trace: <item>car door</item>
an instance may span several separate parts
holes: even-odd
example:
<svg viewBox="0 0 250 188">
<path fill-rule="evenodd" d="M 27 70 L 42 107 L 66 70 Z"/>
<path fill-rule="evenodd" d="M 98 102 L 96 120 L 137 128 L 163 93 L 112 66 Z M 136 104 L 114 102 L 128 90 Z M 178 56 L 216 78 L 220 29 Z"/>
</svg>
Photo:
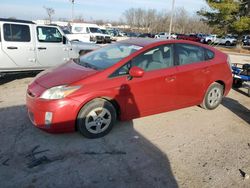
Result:
<svg viewBox="0 0 250 188">
<path fill-rule="evenodd" d="M 8 67 L 11 68 L 19 68 L 23 69 L 33 67 L 37 67 L 38 65 L 35 58 L 35 49 L 34 40 L 32 35 L 31 28 L 29 24 L 9 23 L 4 23 L 3 26 L 3 32 L 2 49 L 8 58 L 8 61 L 12 61 L 13 65 L 13 67 Z"/>
<path fill-rule="evenodd" d="M 190 44 L 183 43 L 175 44 L 175 52 L 178 63 L 176 77 L 177 84 L 176 97 L 176 104 L 179 108 L 187 106 L 195 105 L 199 104 L 202 100 L 205 92 L 206 92 L 208 82 L 211 71 L 208 63 L 205 59 L 205 51 L 202 47 Z"/>
<path fill-rule="evenodd" d="M 36 49 L 37 57 L 39 64 L 43 66 L 44 67 L 50 67 L 58 65 L 64 63 L 69 60 L 69 52 L 70 48 L 67 44 L 63 44 L 63 37 L 60 31 L 56 27 L 44 26 L 37 26 L 36 30 L 37 32 L 37 42 Z"/>
<path fill-rule="evenodd" d="M 115 74 L 120 83 L 121 87 L 120 97 L 126 109 L 126 115 L 133 118 L 152 114 L 166 111 L 174 108 L 175 100 L 175 91 L 176 87 L 175 78 L 176 67 L 174 67 L 173 62 L 173 49 L 172 45 L 166 45 L 153 48 L 141 54 L 134 58 L 129 62 L 116 71 Z M 140 78 L 127 79 L 128 74 L 128 70 L 133 66 L 137 66 L 141 68 L 145 71 L 144 76 Z M 126 77 L 122 76 L 126 74 Z"/>
</svg>

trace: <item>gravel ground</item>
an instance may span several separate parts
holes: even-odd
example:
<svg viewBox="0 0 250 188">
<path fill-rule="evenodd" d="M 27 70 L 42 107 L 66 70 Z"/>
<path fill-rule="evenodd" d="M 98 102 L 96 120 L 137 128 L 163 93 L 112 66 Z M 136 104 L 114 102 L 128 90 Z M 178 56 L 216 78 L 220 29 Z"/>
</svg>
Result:
<svg viewBox="0 0 250 188">
<path fill-rule="evenodd" d="M 141 187 L 145 188 L 162 187 L 250 187 L 250 179 L 247 179 L 250 169 L 250 101 L 243 90 L 236 91 L 232 90 L 217 109 L 212 111 L 206 111 L 197 106 L 176 111 L 155 115 L 126 122 L 118 122 L 110 134 L 103 138 L 92 140 L 84 138 L 79 133 L 61 134 L 49 134 L 33 127 L 27 116 L 25 105 L 25 92 L 28 83 L 33 79 L 34 75 L 25 75 L 21 76 L 11 76 L 0 80 L 0 187 L 109 187 Z M 245 59 L 247 57 L 234 57 L 237 62 Z M 241 176 L 239 169 L 246 173 L 245 179 Z"/>
</svg>

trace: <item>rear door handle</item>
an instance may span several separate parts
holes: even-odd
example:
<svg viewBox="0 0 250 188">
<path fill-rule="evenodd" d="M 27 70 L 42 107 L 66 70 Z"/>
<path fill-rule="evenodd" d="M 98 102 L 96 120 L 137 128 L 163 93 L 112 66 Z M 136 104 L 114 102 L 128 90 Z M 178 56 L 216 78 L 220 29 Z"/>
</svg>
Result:
<svg viewBox="0 0 250 188">
<path fill-rule="evenodd" d="M 10 46 L 8 47 L 6 48 L 8 49 L 12 49 L 10 50 L 14 49 L 18 49 L 19 48 L 14 46 Z"/>
<path fill-rule="evenodd" d="M 205 67 L 207 68 L 203 68 L 202 71 L 204 73 L 210 73 L 210 72 L 209 68 Z"/>
<path fill-rule="evenodd" d="M 38 47 L 39 50 L 46 50 L 48 48 L 44 47 Z"/>
<path fill-rule="evenodd" d="M 176 76 L 168 76 L 170 77 L 166 77 L 165 80 L 165 81 L 170 82 L 174 82 L 176 80 Z"/>
</svg>

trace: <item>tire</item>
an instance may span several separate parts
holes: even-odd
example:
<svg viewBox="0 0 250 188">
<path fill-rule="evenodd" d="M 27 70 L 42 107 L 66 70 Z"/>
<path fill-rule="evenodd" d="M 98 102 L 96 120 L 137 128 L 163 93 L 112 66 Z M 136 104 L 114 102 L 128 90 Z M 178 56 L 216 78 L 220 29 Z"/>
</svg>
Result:
<svg viewBox="0 0 250 188">
<path fill-rule="evenodd" d="M 222 100 L 223 96 L 224 89 L 222 85 L 218 83 L 212 83 L 207 90 L 206 94 L 201 105 L 199 105 L 203 108 L 208 110 L 212 110 L 218 107 L 220 104 Z"/>
<path fill-rule="evenodd" d="M 99 138 L 104 136 L 110 132 L 114 125 L 116 120 L 116 111 L 114 107 L 111 103 L 106 100 L 100 99 L 95 99 L 83 106 L 78 115 L 77 120 L 77 130 L 84 136 L 91 139 L 95 138 Z"/>
<path fill-rule="evenodd" d="M 209 40 L 208 39 L 207 44 L 211 45 L 213 43 L 211 42 L 213 41 Z"/>
<path fill-rule="evenodd" d="M 231 46 L 231 42 L 230 41 L 226 41 L 225 45 L 227 46 Z"/>
</svg>

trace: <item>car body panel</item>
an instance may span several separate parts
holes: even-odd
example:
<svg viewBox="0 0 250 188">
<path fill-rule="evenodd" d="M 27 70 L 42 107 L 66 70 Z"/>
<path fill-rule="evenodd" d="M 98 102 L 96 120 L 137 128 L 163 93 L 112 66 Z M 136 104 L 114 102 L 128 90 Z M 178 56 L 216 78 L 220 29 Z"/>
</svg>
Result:
<svg viewBox="0 0 250 188">
<path fill-rule="evenodd" d="M 227 56 L 214 48 L 197 43 L 188 41 L 179 40 L 132 39 L 120 42 L 144 47 L 139 50 L 126 57 L 107 69 L 103 70 L 94 70 L 82 67 L 72 62 L 66 64 L 47 72 L 41 74 L 29 85 L 27 97 L 27 106 L 31 114 L 34 114 L 35 122 L 39 122 L 39 127 L 44 129 L 43 121 L 45 112 L 50 111 L 54 112 L 56 128 L 52 126 L 51 130 L 61 131 L 58 127 L 62 126 L 62 131 L 73 131 L 75 126 L 75 121 L 81 108 L 93 99 L 100 98 L 110 101 L 117 105 L 119 120 L 129 120 L 135 118 L 178 109 L 194 105 L 199 105 L 202 101 L 209 86 L 214 82 L 224 83 L 225 87 L 224 95 L 227 95 L 231 87 L 232 79 L 230 68 L 227 63 Z M 145 71 L 143 77 L 130 79 L 129 75 L 125 75 L 112 77 L 112 73 L 122 66 L 129 62 L 134 58 L 152 48 L 166 44 L 176 44 L 174 43 L 196 45 L 213 51 L 215 57 L 211 60 L 183 65 L 178 65 L 151 71 Z M 47 89 L 62 84 L 66 84 L 70 86 L 81 86 L 81 88 L 63 99 L 53 100 L 40 99 L 41 94 Z"/>
</svg>

